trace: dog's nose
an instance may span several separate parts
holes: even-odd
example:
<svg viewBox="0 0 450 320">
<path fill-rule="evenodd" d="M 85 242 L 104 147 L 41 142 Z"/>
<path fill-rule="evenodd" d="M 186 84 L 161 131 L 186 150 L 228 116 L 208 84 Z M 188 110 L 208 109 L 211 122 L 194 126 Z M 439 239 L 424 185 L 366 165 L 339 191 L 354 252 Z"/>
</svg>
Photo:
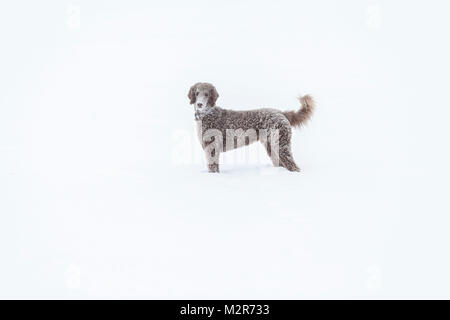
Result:
<svg viewBox="0 0 450 320">
<path fill-rule="evenodd" d="M 198 108 L 199 107 L 202 107 L 204 105 L 201 103 L 197 103 Z"/>
</svg>

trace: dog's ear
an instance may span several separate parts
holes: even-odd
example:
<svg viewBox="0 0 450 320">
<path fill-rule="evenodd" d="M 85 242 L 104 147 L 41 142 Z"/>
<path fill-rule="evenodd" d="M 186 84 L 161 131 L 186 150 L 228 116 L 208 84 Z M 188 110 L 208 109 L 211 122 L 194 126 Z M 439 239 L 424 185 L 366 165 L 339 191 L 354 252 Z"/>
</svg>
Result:
<svg viewBox="0 0 450 320">
<path fill-rule="evenodd" d="M 213 85 L 212 88 L 210 90 L 210 97 L 208 103 L 211 106 L 215 106 L 216 100 L 218 99 L 219 95 L 215 87 Z"/>
<path fill-rule="evenodd" d="M 188 97 L 190 100 L 190 104 L 194 104 L 196 99 L 195 93 L 197 85 L 199 84 L 197 83 L 192 86 L 191 87 L 188 93 Z"/>
</svg>

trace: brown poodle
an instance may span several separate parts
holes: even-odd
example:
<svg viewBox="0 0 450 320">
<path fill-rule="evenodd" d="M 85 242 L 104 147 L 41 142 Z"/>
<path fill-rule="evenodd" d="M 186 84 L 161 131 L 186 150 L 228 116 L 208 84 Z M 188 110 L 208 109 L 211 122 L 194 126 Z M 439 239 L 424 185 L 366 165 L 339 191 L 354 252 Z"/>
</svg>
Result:
<svg viewBox="0 0 450 320">
<path fill-rule="evenodd" d="M 304 124 L 312 115 L 315 105 L 314 101 L 311 96 L 307 95 L 299 98 L 301 109 L 297 111 L 289 111 L 283 112 L 276 109 L 267 108 L 244 111 L 235 111 L 220 108 L 215 104 L 219 94 L 213 85 L 209 83 L 197 83 L 190 88 L 188 95 L 190 104 L 194 104 L 195 114 L 199 138 L 206 155 L 209 172 L 219 172 L 219 153 L 247 145 L 256 141 L 262 142 L 274 166 L 281 166 L 290 171 L 300 171 L 293 158 L 291 150 L 291 127 L 298 127 Z"/>
</svg>

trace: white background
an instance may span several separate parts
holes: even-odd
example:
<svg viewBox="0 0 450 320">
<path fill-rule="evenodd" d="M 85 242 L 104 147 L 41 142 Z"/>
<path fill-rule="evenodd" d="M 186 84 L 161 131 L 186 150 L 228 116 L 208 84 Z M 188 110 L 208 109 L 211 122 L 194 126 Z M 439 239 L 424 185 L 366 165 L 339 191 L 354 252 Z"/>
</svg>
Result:
<svg viewBox="0 0 450 320">
<path fill-rule="evenodd" d="M 288 298 L 450 298 L 449 217 L 449 61 L 449 4 L 443 1 L 188 1 L 3 1 L 0 7 L 0 298 Z M 218 106 L 236 109 L 271 107 L 287 110 L 300 108 L 295 96 L 310 92 L 317 100 L 317 111 L 310 123 L 293 134 L 293 153 L 302 173 L 273 169 L 259 144 L 226 156 L 221 174 L 207 174 L 194 132 L 193 111 L 186 98 L 189 87 L 198 80 L 212 82 L 219 92 Z"/>
</svg>

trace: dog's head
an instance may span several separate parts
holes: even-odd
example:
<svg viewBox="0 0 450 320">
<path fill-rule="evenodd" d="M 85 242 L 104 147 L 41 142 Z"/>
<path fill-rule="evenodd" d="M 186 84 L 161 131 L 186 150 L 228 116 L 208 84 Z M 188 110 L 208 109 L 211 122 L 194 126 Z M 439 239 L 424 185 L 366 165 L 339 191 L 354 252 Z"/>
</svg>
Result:
<svg viewBox="0 0 450 320">
<path fill-rule="evenodd" d="M 217 99 L 219 95 L 217 91 L 213 85 L 209 83 L 200 83 L 200 82 L 193 85 L 190 89 L 188 95 L 189 100 L 190 98 L 190 104 L 194 104 L 195 108 L 202 111 L 210 107 L 214 107 Z"/>
</svg>

